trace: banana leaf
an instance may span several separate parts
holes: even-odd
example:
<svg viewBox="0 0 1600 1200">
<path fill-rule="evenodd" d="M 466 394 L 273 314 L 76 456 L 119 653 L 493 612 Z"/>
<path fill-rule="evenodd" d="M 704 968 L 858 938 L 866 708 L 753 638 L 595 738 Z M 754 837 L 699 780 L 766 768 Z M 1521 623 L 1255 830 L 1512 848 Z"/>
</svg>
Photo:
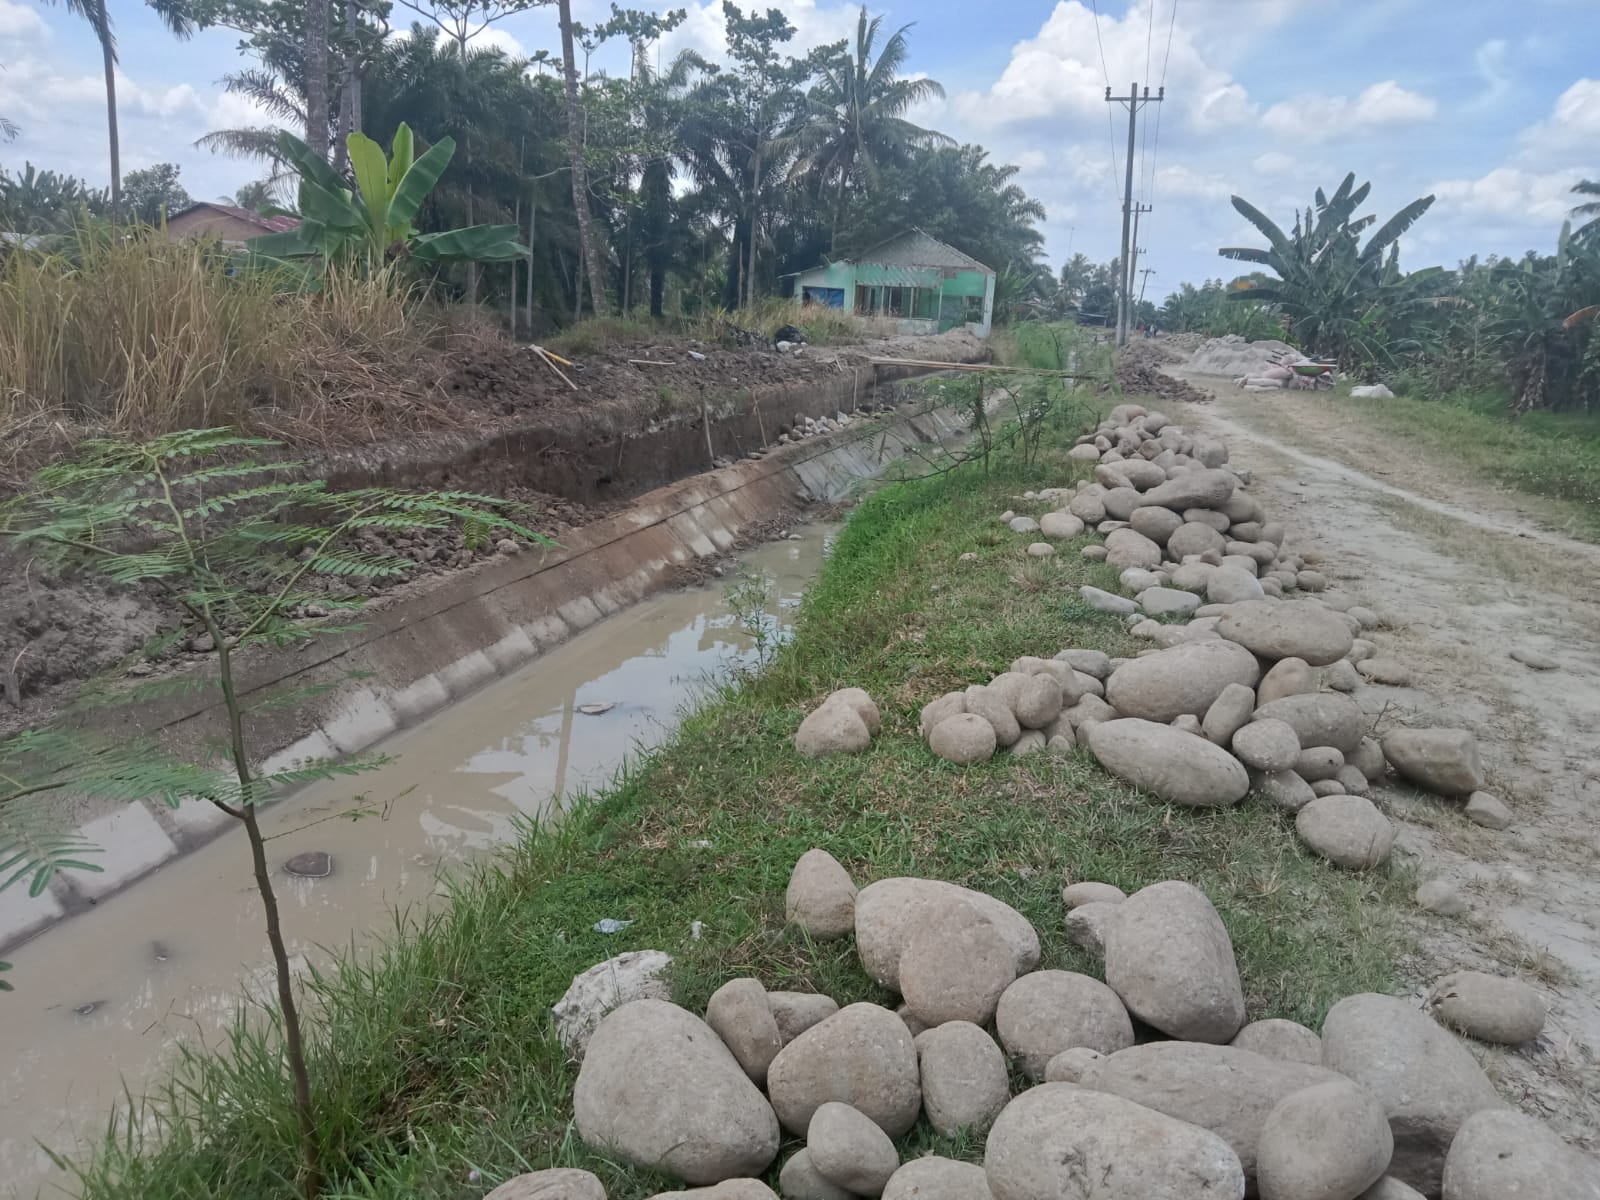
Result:
<svg viewBox="0 0 1600 1200">
<path fill-rule="evenodd" d="M 411 251 L 414 257 L 423 262 L 458 262 L 467 261 L 488 262 L 521 260 L 529 254 L 527 247 L 517 242 L 518 228 L 512 224 L 480 225 L 416 236 L 411 243 Z"/>
</svg>

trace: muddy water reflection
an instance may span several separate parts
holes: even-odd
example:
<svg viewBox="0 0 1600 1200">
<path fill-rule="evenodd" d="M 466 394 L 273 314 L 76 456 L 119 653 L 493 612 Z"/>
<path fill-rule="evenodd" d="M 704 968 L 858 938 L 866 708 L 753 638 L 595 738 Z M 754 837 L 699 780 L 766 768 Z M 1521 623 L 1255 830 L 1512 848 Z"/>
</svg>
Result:
<svg viewBox="0 0 1600 1200">
<path fill-rule="evenodd" d="M 278 806 L 265 818 L 275 865 L 309 850 L 333 855 L 334 873 L 318 880 L 277 875 L 286 931 L 296 955 L 313 958 L 392 929 L 391 910 L 430 902 L 444 892 L 443 874 L 449 867 L 510 838 L 516 817 L 543 815 L 556 798 L 605 783 L 633 749 L 660 743 L 708 675 L 751 653 L 750 639 L 729 607 L 725 582 L 659 596 L 595 625 L 557 650 L 380 747 L 394 760 L 371 774 L 309 789 Z M 242 995 L 268 992 L 267 954 L 243 841 L 231 834 L 173 863 L 99 909 L 71 919 L 10 954 L 16 992 L 0 998 L 0 1195 L 28 1195 L 66 1183 L 34 1142 L 69 1148 L 82 1131 L 97 1128 L 125 1084 L 137 1095 L 180 1045 L 213 1046 Z M 831 529 L 815 527 L 747 554 L 744 564 L 770 578 L 768 616 L 785 628 L 802 589 L 820 563 Z"/>
</svg>

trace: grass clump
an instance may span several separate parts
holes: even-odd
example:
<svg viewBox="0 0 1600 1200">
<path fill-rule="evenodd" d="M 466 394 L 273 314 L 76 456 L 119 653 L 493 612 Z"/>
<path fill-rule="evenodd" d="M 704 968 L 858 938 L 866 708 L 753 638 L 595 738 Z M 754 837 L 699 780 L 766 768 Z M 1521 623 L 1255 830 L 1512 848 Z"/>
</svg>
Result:
<svg viewBox="0 0 1600 1200">
<path fill-rule="evenodd" d="M 919 707 L 944 691 L 989 679 L 1016 656 L 1078 645 L 1124 655 L 1137 649 L 1120 624 L 1075 601 L 1079 583 L 1113 584 L 1113 571 L 1082 559 L 1071 545 L 1052 559 L 1033 561 L 995 519 L 1027 489 L 1071 479 L 1070 436 L 1054 432 L 1027 472 L 1003 459 L 986 479 L 977 466 L 888 486 L 858 506 L 803 605 L 794 634 L 759 675 L 727 683 L 670 741 L 554 828 L 530 832 L 496 870 L 481 870 L 454 889 L 452 906 L 403 929 L 375 957 L 349 956 L 311 982 L 322 1020 L 311 1053 L 330 1194 L 354 1197 L 474 1197 L 521 1170 L 578 1164 L 599 1173 L 614 1200 L 642 1200 L 665 1183 L 582 1149 L 570 1124 L 574 1070 L 555 1041 L 548 1010 L 577 972 L 626 949 L 661 948 L 675 955 L 675 997 L 697 1011 L 727 978 L 754 974 L 770 988 L 825 991 L 841 1001 L 894 1002 L 862 972 L 849 941 L 816 945 L 783 926 L 783 892 L 794 861 L 813 845 L 835 854 L 860 882 L 906 873 L 943 878 L 987 891 L 1022 911 L 1041 932 L 1045 965 L 1099 973 L 1091 958 L 1063 942 L 1063 879 L 1101 879 L 1131 890 L 1165 878 L 1188 878 L 1212 896 L 1234 937 L 1252 1017 L 1291 1017 L 1316 1025 L 1336 998 L 1389 984 L 1397 937 L 1388 915 L 1400 883 L 1382 874 L 1341 873 L 1302 850 L 1286 817 L 1259 801 L 1216 812 L 1170 808 L 1108 777 L 1084 753 L 997 760 L 964 770 L 934 760 L 916 735 Z M 189 1060 L 172 1092 L 149 1116 L 160 1147 L 123 1132 L 83 1171 L 83 1193 L 94 1200 L 157 1196 L 281 1197 L 293 1184 L 298 1146 L 275 1031 L 260 1023 L 237 1031 L 227 1055 Z M 791 739 L 802 717 L 832 688 L 863 685 L 881 704 L 885 726 L 867 753 L 816 760 L 797 757 Z M 915 1132 L 917 1147 L 971 1158 L 981 1146 L 934 1139 Z M 592 932 L 603 916 L 634 921 L 620 936 Z"/>
</svg>

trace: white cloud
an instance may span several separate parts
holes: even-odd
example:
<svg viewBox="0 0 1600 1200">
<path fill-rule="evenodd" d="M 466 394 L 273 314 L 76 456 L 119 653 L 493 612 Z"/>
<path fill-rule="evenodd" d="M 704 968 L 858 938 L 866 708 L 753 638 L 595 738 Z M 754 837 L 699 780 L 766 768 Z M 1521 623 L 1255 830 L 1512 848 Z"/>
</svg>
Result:
<svg viewBox="0 0 1600 1200">
<path fill-rule="evenodd" d="M 1600 141 L 1600 79 L 1581 78 L 1568 87 L 1556 101 L 1550 116 L 1524 131 L 1522 141 L 1526 150 L 1534 156 L 1559 154 L 1593 146 Z"/>
<path fill-rule="evenodd" d="M 1508 63 L 1509 55 L 1509 42 L 1503 38 L 1494 38 L 1480 45 L 1475 54 L 1475 63 L 1484 83 L 1483 91 L 1470 102 L 1470 107 L 1477 109 L 1490 108 L 1503 101 L 1510 91 L 1512 84 Z"/>
<path fill-rule="evenodd" d="M 1571 188 L 1580 178 L 1595 177 L 1592 169 L 1574 169 L 1544 173 L 1530 172 L 1517 167 L 1506 166 L 1495 169 L 1476 179 L 1450 179 L 1437 182 L 1429 189 L 1437 198 L 1436 205 L 1442 212 L 1514 220 L 1519 224 L 1534 223 L 1552 226 L 1565 219 L 1570 209 L 1579 198 L 1571 195 Z"/>
<path fill-rule="evenodd" d="M 1273 105 L 1263 114 L 1262 122 L 1273 133 L 1302 142 L 1320 142 L 1339 137 L 1370 132 L 1379 128 L 1431 119 L 1437 112 L 1437 103 L 1430 98 L 1404 88 L 1392 79 L 1370 86 L 1353 99 L 1345 96 L 1304 95 Z"/>
<path fill-rule="evenodd" d="M 1268 151 L 1255 158 L 1252 163 L 1252 167 L 1256 174 L 1271 177 L 1305 173 L 1301 158 L 1277 151 Z"/>
<path fill-rule="evenodd" d="M 1215 173 L 1201 173 L 1181 164 L 1158 168 L 1155 174 L 1155 192 L 1157 196 L 1183 196 L 1207 199 L 1227 199 L 1238 190 L 1226 176 Z"/>
<path fill-rule="evenodd" d="M 0 0 L 0 41 L 13 42 L 43 42 L 51 38 L 51 31 L 47 23 L 33 7 L 10 0 Z"/>
</svg>

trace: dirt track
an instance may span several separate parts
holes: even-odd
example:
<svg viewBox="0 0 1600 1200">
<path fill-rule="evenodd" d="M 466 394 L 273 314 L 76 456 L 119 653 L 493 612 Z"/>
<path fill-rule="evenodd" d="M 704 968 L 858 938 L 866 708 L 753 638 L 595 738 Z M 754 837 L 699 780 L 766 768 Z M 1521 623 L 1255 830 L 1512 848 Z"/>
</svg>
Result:
<svg viewBox="0 0 1600 1200">
<path fill-rule="evenodd" d="M 1600 718 L 1600 548 L 1540 528 L 1530 519 L 1535 503 L 1486 487 L 1444 464 L 1420 461 L 1363 429 L 1351 429 L 1313 393 L 1246 393 L 1225 381 L 1168 368 L 1215 396 L 1215 403 L 1187 408 L 1180 419 L 1227 437 L 1235 464 L 1255 470 L 1267 508 L 1287 521 L 1299 546 L 1321 549 L 1339 591 L 1376 609 L 1387 621 L 1372 640 L 1413 674 L 1411 687 L 1364 685 L 1356 695 L 1381 730 L 1399 724 L 1466 726 L 1476 731 L 1492 790 L 1512 807 L 1517 821 L 1505 832 L 1492 832 L 1466 822 L 1458 804 L 1391 787 L 1379 801 L 1401 826 L 1396 848 L 1421 879 L 1453 880 L 1472 905 L 1468 915 L 1450 919 L 1415 910 L 1420 952 L 1400 970 L 1421 996 L 1436 977 L 1459 967 L 1518 974 L 1546 991 L 1553 1003 L 1544 1036 L 1529 1046 L 1488 1054 L 1489 1068 L 1509 1095 L 1581 1146 L 1600 1149 L 1600 824 L 1600 761 L 1594 754 Z M 1554 671 L 1535 671 L 1508 657 L 1518 647 L 1542 651 L 1559 663 Z"/>
</svg>

